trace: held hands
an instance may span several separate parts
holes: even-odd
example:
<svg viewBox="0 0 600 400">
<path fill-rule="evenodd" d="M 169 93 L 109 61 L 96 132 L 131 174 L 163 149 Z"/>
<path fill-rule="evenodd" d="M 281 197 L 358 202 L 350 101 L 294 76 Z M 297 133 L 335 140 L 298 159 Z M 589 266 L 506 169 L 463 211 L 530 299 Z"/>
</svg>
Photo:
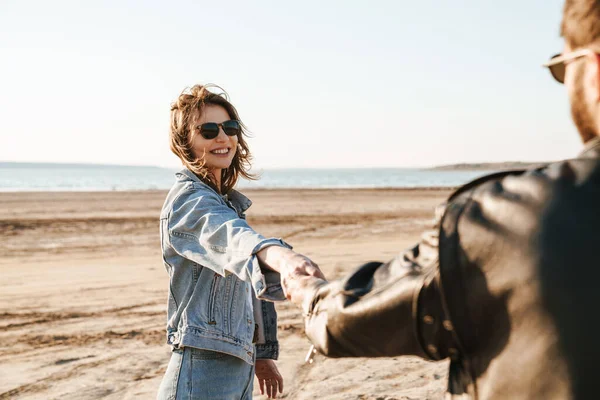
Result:
<svg viewBox="0 0 600 400">
<path fill-rule="evenodd" d="M 277 392 L 282 393 L 283 391 L 283 380 L 274 361 L 266 359 L 260 359 L 255 361 L 255 374 L 259 382 L 260 393 L 264 395 L 266 393 L 269 398 L 276 398 Z"/>
<path fill-rule="evenodd" d="M 315 264 L 309 259 L 301 255 L 298 256 L 305 258 L 311 265 L 304 266 L 303 264 L 292 263 L 289 268 L 285 269 L 281 274 L 281 281 L 286 298 L 294 303 L 298 307 L 303 308 L 305 297 L 312 297 L 313 291 L 308 289 L 315 289 L 319 286 L 324 283 L 326 279 L 316 264 Z"/>
<path fill-rule="evenodd" d="M 257 255 L 262 264 L 280 273 L 283 289 L 286 297 L 297 305 L 301 307 L 306 293 L 306 289 L 317 286 L 325 280 L 325 277 L 316 263 L 315 263 L 307 257 L 284 247 L 270 246 L 260 251 Z"/>
<path fill-rule="evenodd" d="M 292 301 L 296 305 L 301 306 L 304 298 L 306 288 L 312 286 L 313 282 L 325 280 L 325 277 L 319 268 L 317 264 L 305 256 L 297 253 L 293 253 L 288 257 L 286 257 L 284 266 L 280 272 L 283 289 L 287 299 Z"/>
</svg>

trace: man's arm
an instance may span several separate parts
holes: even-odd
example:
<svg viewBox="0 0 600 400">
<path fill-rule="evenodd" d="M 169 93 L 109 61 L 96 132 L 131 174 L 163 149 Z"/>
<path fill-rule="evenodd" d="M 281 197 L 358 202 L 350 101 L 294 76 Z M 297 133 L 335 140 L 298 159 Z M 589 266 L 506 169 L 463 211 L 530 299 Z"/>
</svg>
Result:
<svg viewBox="0 0 600 400">
<path fill-rule="evenodd" d="M 437 234 L 433 232 L 424 236 L 419 244 L 386 263 L 374 262 L 365 264 L 344 279 L 330 283 L 311 277 L 304 277 L 288 283 L 286 291 L 293 301 L 302 307 L 306 317 L 306 333 L 318 351 L 330 357 L 380 357 L 402 355 L 415 355 L 427 358 L 439 359 L 436 355 L 429 354 L 422 342 L 419 325 L 422 311 L 418 305 L 420 296 L 428 286 L 434 287 L 437 270 Z"/>
<path fill-rule="evenodd" d="M 418 341 L 413 308 L 424 278 L 421 272 L 409 266 L 402 266 L 400 257 L 386 263 L 368 263 L 345 279 L 320 286 L 316 291 L 311 303 L 307 308 L 306 327 L 306 334 L 319 352 L 330 357 L 381 357 L 407 354 L 425 356 Z"/>
</svg>

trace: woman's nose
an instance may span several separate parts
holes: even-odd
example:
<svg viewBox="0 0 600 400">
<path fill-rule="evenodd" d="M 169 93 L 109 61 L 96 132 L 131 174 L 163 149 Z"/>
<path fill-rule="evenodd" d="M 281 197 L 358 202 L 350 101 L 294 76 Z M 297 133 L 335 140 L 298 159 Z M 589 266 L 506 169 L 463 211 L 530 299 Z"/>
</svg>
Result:
<svg viewBox="0 0 600 400">
<path fill-rule="evenodd" d="M 222 127 L 219 126 L 219 132 L 215 140 L 219 142 L 226 142 L 228 137 L 227 136 Z"/>
</svg>

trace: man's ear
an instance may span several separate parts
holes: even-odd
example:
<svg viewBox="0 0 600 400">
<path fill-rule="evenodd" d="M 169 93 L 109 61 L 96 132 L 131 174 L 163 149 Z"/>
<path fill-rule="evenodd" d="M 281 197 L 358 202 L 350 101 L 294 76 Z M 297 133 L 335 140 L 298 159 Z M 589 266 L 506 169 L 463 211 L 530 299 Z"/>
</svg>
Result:
<svg viewBox="0 0 600 400">
<path fill-rule="evenodd" d="M 592 82 L 593 86 L 596 91 L 595 98 L 597 102 L 600 102 L 600 54 L 595 53 L 591 55 L 592 59 Z"/>
</svg>

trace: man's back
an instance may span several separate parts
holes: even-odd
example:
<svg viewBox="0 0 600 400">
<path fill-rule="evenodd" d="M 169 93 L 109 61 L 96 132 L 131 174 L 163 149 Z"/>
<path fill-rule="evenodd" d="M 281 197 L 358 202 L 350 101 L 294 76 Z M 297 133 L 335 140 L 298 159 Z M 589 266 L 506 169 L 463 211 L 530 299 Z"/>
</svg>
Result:
<svg viewBox="0 0 600 400">
<path fill-rule="evenodd" d="M 553 164 L 545 168 L 486 182 L 457 195 L 451 202 L 440 228 L 440 279 L 448 316 L 453 323 L 463 359 L 458 370 L 477 382 L 470 391 L 480 398 L 525 398 L 563 399 L 571 397 L 574 376 L 569 369 L 570 351 L 565 349 L 565 333 L 581 336 L 589 327 L 574 319 L 583 312 L 572 306 L 575 293 L 588 293 L 592 304 L 600 304 L 600 293 L 584 289 L 581 284 L 591 274 L 582 272 L 594 270 L 596 257 L 591 256 L 597 245 L 595 238 L 600 238 L 600 214 L 584 204 L 600 204 L 600 180 L 594 178 L 600 175 L 600 159 L 594 157 Z M 573 263 L 579 264 L 580 274 L 575 274 Z M 580 378 L 592 370 L 578 372 Z M 568 341 L 581 348 L 583 343 Z M 571 278 L 578 275 L 579 284 Z M 580 358 L 573 363 L 579 365 Z"/>
</svg>

